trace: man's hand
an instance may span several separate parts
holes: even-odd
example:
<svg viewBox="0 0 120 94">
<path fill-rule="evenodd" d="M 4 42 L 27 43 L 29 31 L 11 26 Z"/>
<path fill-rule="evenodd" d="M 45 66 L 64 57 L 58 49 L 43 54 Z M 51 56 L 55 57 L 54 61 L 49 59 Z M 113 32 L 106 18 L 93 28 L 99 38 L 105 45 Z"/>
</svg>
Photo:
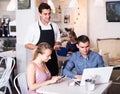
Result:
<svg viewBox="0 0 120 94">
<path fill-rule="evenodd" d="M 33 50 L 37 48 L 37 46 L 30 43 L 26 44 L 25 43 L 25 47 L 28 49 Z"/>
<path fill-rule="evenodd" d="M 60 50 L 61 44 L 60 42 L 56 42 L 54 46 L 54 50 Z"/>
<path fill-rule="evenodd" d="M 80 80 L 82 79 L 82 75 L 75 75 L 76 80 L 77 79 L 81 79 Z"/>
</svg>

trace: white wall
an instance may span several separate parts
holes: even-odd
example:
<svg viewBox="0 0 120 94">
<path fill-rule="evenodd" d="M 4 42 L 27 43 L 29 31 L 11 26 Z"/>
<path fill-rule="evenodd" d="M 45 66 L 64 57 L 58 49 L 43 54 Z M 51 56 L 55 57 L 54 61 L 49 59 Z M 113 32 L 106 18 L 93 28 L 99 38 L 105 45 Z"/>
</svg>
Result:
<svg viewBox="0 0 120 94">
<path fill-rule="evenodd" d="M 87 0 L 78 0 L 79 5 L 79 9 L 77 8 L 71 8 L 70 9 L 69 4 L 71 0 L 65 0 L 64 2 L 60 2 L 60 0 L 56 1 L 58 0 L 52 0 L 57 8 L 60 4 L 62 10 L 61 21 L 57 23 L 59 26 L 61 30 L 62 28 L 62 31 L 65 31 L 64 27 L 65 28 L 74 28 L 74 30 L 78 36 L 79 35 L 83 34 L 87 35 Z M 65 14 L 70 14 L 70 23 L 64 23 L 64 15 L 67 15 Z M 78 15 L 79 12 L 80 15 Z M 74 23 L 75 21 L 75 25 Z M 76 20 L 77 19 L 79 20 Z"/>
<path fill-rule="evenodd" d="M 35 21 L 35 0 L 31 0 L 31 7 L 30 9 L 26 9 L 20 10 L 20 9 L 18 10 L 17 8 L 16 13 L 16 18 L 17 32 L 17 42 L 16 46 L 17 58 L 17 64 L 18 68 L 17 66 L 18 70 L 17 69 L 18 73 L 21 72 L 22 72 L 26 70 L 27 58 L 28 58 L 27 56 L 27 52 L 23 44 L 24 44 L 24 40 L 28 26 Z"/>
<path fill-rule="evenodd" d="M 92 44 L 92 46 L 96 46 L 96 39 L 99 38 L 120 38 L 120 22 L 107 22 L 106 17 L 106 12 L 105 1 L 109 1 L 111 0 L 102 0 L 104 1 L 104 5 L 102 6 L 95 6 L 94 3 L 95 0 L 88 0 L 88 30 L 89 36 L 91 40 Z M 111 1 L 116 1 L 117 0 L 113 0 Z"/>
</svg>

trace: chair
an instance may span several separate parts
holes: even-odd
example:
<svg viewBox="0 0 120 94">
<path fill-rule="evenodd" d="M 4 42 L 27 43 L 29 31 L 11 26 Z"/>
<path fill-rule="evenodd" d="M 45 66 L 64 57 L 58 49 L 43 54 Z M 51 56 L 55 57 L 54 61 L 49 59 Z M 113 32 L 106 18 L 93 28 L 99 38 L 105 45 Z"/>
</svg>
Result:
<svg viewBox="0 0 120 94">
<path fill-rule="evenodd" d="M 66 64 L 64 64 L 69 58 L 69 56 L 67 56 L 67 49 L 65 47 L 61 47 L 59 51 L 58 49 L 56 52 L 58 61 L 58 64 L 60 69 L 59 74 L 62 74 L 63 66 L 64 65 Z"/>
<path fill-rule="evenodd" d="M 0 79 L 5 69 L 2 67 L 0 67 Z"/>
<path fill-rule="evenodd" d="M 3 61 L 2 63 L 3 59 L 3 57 L 0 57 L 0 66 L 1 64 L 0 71 L 0 79 L 5 69 L 2 65 L 3 65 Z"/>
<path fill-rule="evenodd" d="M 0 90 L 0 94 L 2 93 L 3 94 L 7 93 L 6 92 L 7 87 L 9 89 L 9 93 L 12 94 L 12 90 L 11 89 L 9 80 L 13 69 L 15 65 L 15 60 L 11 57 L 4 57 L 0 60 L 3 61 L 1 60 L 5 60 L 6 67 L 5 70 L 4 70 L 2 75 L 0 79 L 0 89 L 4 88 L 4 90 Z"/>
<path fill-rule="evenodd" d="M 0 77 L 1 77 L 3 73 L 6 68 L 9 69 L 11 69 L 12 65 L 13 64 L 8 62 L 14 62 L 15 64 L 15 59 L 11 57 L 2 57 L 0 61 L 0 64 L 4 64 L 5 66 L 5 68 L 1 67 L 0 70 Z"/>
<path fill-rule="evenodd" d="M 14 86 L 18 94 L 27 94 L 28 92 L 28 88 L 26 80 L 26 73 L 24 71 L 23 73 L 19 73 L 14 79 Z"/>
</svg>

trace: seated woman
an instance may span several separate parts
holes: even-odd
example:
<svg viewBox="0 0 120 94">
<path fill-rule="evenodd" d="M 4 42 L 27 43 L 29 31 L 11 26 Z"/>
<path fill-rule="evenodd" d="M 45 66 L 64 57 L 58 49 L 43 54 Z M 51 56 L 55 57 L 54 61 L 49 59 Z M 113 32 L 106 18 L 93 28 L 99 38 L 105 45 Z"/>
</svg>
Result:
<svg viewBox="0 0 120 94">
<path fill-rule="evenodd" d="M 67 53 L 68 54 L 72 54 L 74 52 L 78 51 L 78 49 L 76 45 L 77 43 L 76 38 L 77 40 L 77 37 L 74 31 L 70 31 L 69 34 L 69 40 L 66 45 Z"/>
<path fill-rule="evenodd" d="M 45 62 L 46 62 L 50 59 L 51 59 L 52 48 L 51 47 L 48 43 L 44 42 L 43 42 L 39 44 L 35 51 L 33 55 L 33 57 L 32 61 L 28 63 L 27 68 L 27 81 L 29 90 L 28 93 L 29 94 L 39 94 L 37 93 L 36 93 L 36 89 L 37 89 L 43 86 L 54 83 L 59 82 L 61 77 L 59 76 L 55 76 L 51 77 L 51 74 L 46 66 Z"/>
<path fill-rule="evenodd" d="M 76 45 L 77 43 L 77 37 L 74 31 L 69 31 L 69 40 L 66 45 L 67 52 L 67 56 L 71 56 L 72 53 L 78 51 L 79 51 L 79 50 Z M 63 65 L 63 69 L 64 69 L 68 61 L 69 60 L 66 60 Z"/>
</svg>

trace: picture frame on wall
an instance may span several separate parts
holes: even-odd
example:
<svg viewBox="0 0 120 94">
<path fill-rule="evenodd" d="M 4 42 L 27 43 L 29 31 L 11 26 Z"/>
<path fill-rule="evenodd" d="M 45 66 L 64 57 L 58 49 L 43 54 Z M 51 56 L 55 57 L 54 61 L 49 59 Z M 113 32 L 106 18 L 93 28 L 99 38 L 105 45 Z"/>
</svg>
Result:
<svg viewBox="0 0 120 94">
<path fill-rule="evenodd" d="M 18 0 L 18 9 L 30 9 L 31 5 L 31 0 Z"/>
<path fill-rule="evenodd" d="M 70 15 L 64 15 L 64 23 L 70 23 Z"/>
</svg>

